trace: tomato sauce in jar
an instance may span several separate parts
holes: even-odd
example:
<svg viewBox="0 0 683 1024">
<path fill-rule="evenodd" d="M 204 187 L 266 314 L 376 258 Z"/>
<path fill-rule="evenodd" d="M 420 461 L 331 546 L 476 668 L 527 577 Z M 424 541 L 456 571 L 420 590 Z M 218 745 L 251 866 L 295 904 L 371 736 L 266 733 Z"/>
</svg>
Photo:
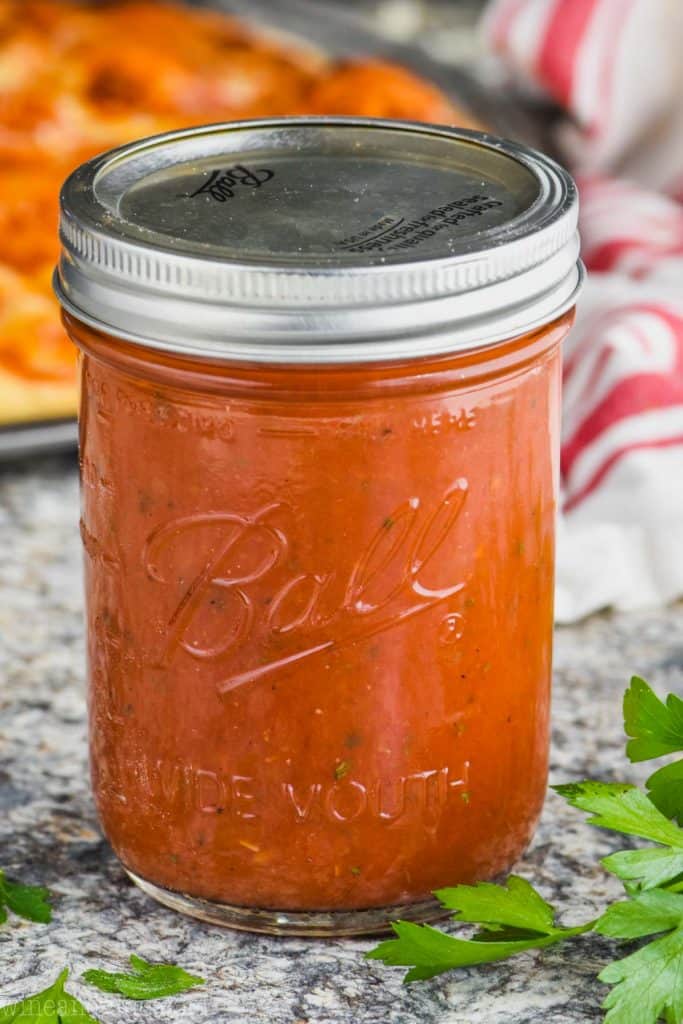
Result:
<svg viewBox="0 0 683 1024">
<path fill-rule="evenodd" d="M 567 174 L 540 154 L 486 136 L 397 122 L 320 118 L 246 123 L 191 130 L 134 144 L 86 164 L 69 179 L 62 194 L 63 258 L 55 280 L 68 330 L 81 351 L 82 538 L 85 547 L 92 777 L 99 816 L 108 839 L 134 881 L 161 902 L 214 923 L 282 933 L 337 934 L 382 930 L 393 916 L 422 921 L 438 914 L 433 889 L 503 873 L 526 848 L 542 807 L 547 771 L 561 350 L 581 277 L 577 259 L 575 190 Z"/>
</svg>

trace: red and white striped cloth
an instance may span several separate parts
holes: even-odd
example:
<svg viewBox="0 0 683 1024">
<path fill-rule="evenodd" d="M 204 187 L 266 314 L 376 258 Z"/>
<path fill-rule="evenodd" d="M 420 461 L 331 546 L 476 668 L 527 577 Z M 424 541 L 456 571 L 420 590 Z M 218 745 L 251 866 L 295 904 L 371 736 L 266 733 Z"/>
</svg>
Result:
<svg viewBox="0 0 683 1024">
<path fill-rule="evenodd" d="M 483 25 L 489 44 L 517 78 L 554 98 L 569 114 L 558 133 L 558 145 L 580 184 L 582 253 L 590 274 L 566 348 L 562 450 L 563 508 L 559 534 L 557 620 L 572 621 L 602 607 L 635 608 L 665 603 L 683 595 L 683 60 L 683 0 L 491 0 Z"/>
</svg>

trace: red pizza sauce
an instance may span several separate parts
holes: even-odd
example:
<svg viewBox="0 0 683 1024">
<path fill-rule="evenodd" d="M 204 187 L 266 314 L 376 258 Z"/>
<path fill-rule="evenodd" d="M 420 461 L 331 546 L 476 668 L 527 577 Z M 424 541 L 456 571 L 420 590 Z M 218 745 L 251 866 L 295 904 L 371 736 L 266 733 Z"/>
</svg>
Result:
<svg viewBox="0 0 683 1024">
<path fill-rule="evenodd" d="M 561 342 L 571 324 L 571 312 L 525 337 L 463 353 L 382 364 L 283 366 L 214 362 L 155 352 L 93 330 L 66 314 L 66 326 L 81 350 L 82 535 L 86 554 L 90 723 L 94 793 L 103 829 L 124 866 L 139 879 L 163 890 L 230 906 L 289 911 L 356 910 L 422 902 L 439 886 L 493 877 L 508 869 L 528 844 L 543 803 L 547 770 Z"/>
</svg>

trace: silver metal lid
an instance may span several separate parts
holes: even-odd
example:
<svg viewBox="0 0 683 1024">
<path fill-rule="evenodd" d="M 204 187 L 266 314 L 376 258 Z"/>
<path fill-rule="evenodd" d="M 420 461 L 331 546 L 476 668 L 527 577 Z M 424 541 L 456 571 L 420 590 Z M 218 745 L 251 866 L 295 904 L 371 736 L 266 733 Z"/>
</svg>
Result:
<svg viewBox="0 0 683 1024">
<path fill-rule="evenodd" d="M 124 146 L 82 165 L 67 180 L 61 193 L 61 258 L 54 283 L 63 306 L 84 322 L 145 346 L 202 357 L 283 363 L 353 362 L 428 355 L 482 346 L 521 334 L 554 318 L 573 305 L 582 276 L 578 253 L 576 188 L 568 174 L 552 160 L 526 147 L 479 133 L 406 122 L 354 118 L 311 117 L 228 123 L 171 133 Z"/>
</svg>

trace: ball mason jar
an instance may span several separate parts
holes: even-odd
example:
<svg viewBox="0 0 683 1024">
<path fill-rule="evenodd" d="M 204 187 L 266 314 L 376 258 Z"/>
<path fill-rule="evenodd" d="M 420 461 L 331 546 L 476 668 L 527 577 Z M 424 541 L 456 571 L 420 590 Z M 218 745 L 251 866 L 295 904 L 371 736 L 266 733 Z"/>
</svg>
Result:
<svg viewBox="0 0 683 1024">
<path fill-rule="evenodd" d="M 434 889 L 504 873 L 526 847 L 542 807 L 547 773 L 561 352 L 580 282 L 575 188 L 566 173 L 543 155 L 487 135 L 409 123 L 341 118 L 305 118 L 236 123 L 173 133 L 123 147 L 81 166 L 62 190 L 62 257 L 55 279 L 67 329 L 81 352 L 80 454 L 86 579 L 91 760 L 94 795 L 104 832 L 131 879 L 163 904 L 214 923 L 272 933 L 344 934 L 380 931 L 395 917 L 419 921 L 439 916 Z"/>
</svg>

